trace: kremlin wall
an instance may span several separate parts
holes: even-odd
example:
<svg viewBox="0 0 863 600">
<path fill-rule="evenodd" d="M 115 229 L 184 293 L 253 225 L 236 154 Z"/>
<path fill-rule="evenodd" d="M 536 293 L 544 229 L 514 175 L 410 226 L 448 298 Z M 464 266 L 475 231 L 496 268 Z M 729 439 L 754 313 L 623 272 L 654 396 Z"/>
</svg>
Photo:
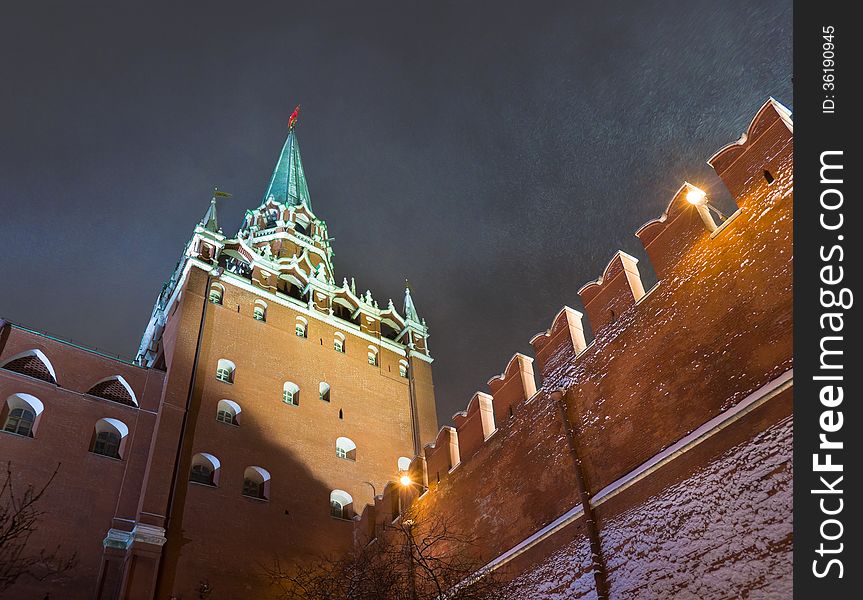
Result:
<svg viewBox="0 0 863 600">
<path fill-rule="evenodd" d="M 221 233 L 213 202 L 156 305 L 136 361 L 124 361 L 0 320 L 1 457 L 13 463 L 18 486 L 42 483 L 62 464 L 40 507 L 46 516 L 31 540 L 38 546 L 77 551 L 77 568 L 45 582 L 23 578 L 9 593 L 16 598 L 170 599 L 272 597 L 259 567 L 277 555 L 295 564 L 318 552 L 340 552 L 372 542 L 407 511 L 440 517 L 454 530 L 475 539 L 472 560 L 510 583 L 524 599 L 790 597 L 792 558 L 792 125 L 789 111 L 771 99 L 759 110 L 744 136 L 708 160 L 737 203 L 734 214 L 717 219 L 699 188 L 684 183 L 661 216 L 636 231 L 659 281 L 645 290 L 636 258 L 618 251 L 598 278 L 579 289 L 584 314 L 565 305 L 531 341 L 533 357 L 517 353 L 447 425 L 437 429 L 426 327 L 407 293 L 404 314 L 334 280 L 325 225 L 313 214 L 292 129 L 264 200 L 233 240 Z M 411 456 L 408 486 L 393 481 Z"/>
<path fill-rule="evenodd" d="M 636 231 L 659 279 L 650 291 L 643 288 L 636 259 L 622 252 L 615 254 L 599 278 L 579 290 L 586 315 L 564 306 L 547 329 L 530 339 L 535 356 L 514 355 L 500 375 L 490 378 L 487 392 L 478 392 L 411 464 L 412 486 L 390 485 L 356 524 L 359 544 L 374 538 L 393 515 L 393 494 L 418 514 L 443 516 L 450 527 L 476 540 L 476 562 L 512 581 L 523 598 L 786 598 L 791 596 L 792 542 L 792 164 L 793 146 L 790 113 L 772 99 L 762 107 L 741 139 L 717 152 L 709 161 L 732 195 L 739 209 L 719 224 L 706 207 L 686 201 L 700 191 L 685 183 L 671 200 L 664 214 Z M 588 323 L 594 334 L 589 343 L 585 331 Z"/>
</svg>

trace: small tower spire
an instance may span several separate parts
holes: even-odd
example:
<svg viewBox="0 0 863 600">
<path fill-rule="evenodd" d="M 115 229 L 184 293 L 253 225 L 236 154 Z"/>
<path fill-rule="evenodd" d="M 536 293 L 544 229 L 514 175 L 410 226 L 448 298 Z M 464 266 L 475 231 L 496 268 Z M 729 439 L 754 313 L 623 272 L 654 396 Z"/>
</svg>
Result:
<svg viewBox="0 0 863 600">
<path fill-rule="evenodd" d="M 224 198 L 231 197 L 231 194 L 224 192 L 218 190 L 218 187 L 214 187 L 214 190 L 210 205 L 201 222 L 200 223 L 205 229 L 214 233 L 220 233 L 221 231 L 218 223 L 217 208 L 217 198 L 222 197 Z"/>
<path fill-rule="evenodd" d="M 411 288 L 408 280 L 405 278 L 405 289 L 404 306 L 403 311 L 407 319 L 419 323 L 420 319 L 416 310 L 411 294 Z"/>
<path fill-rule="evenodd" d="M 311 209 L 311 203 L 295 130 L 298 120 L 300 106 L 298 105 L 294 110 L 289 119 L 288 126 L 289 131 L 268 186 L 263 196 L 261 205 L 263 205 L 271 198 L 278 203 L 296 206 L 303 205 Z"/>
</svg>

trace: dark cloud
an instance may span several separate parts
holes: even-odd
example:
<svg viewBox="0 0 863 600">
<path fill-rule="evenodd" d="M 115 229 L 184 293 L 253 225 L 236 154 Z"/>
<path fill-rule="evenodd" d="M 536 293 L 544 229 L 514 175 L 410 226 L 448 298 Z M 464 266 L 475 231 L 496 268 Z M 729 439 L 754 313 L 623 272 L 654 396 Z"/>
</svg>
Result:
<svg viewBox="0 0 863 600">
<path fill-rule="evenodd" d="M 643 257 L 633 231 L 660 212 L 684 178 L 723 194 L 705 160 L 718 148 L 737 138 L 762 102 L 771 95 L 791 105 L 791 2 L 533 2 L 445 3 L 246 3 L 194 2 L 130 7 L 104 2 L 6 2 L 0 10 L 0 209 L 0 237 L 3 241 L 0 316 L 124 355 L 133 355 L 157 293 L 217 185 L 236 194 L 220 209 L 225 228 L 233 232 L 245 208 L 257 205 L 285 135 L 286 120 L 296 102 L 304 104 L 299 133 L 313 204 L 335 238 L 337 276 L 355 276 L 360 289 L 371 288 L 379 302 L 400 297 L 403 278 L 411 278 L 419 311 L 429 321 L 441 418 L 445 421 L 517 351 L 529 351 L 528 338 L 545 328 L 562 304 L 578 305 L 577 288 L 597 276 L 618 247 Z"/>
</svg>

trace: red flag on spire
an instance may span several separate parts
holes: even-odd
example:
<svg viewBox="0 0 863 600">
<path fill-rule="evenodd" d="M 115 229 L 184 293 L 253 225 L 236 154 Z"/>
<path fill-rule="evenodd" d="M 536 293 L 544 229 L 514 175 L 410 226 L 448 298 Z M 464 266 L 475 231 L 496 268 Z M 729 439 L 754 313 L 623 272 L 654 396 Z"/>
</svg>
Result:
<svg viewBox="0 0 863 600">
<path fill-rule="evenodd" d="M 299 113 L 300 109 L 300 105 L 297 105 L 292 113 L 289 118 L 289 130 L 293 128 L 298 118 Z"/>
</svg>

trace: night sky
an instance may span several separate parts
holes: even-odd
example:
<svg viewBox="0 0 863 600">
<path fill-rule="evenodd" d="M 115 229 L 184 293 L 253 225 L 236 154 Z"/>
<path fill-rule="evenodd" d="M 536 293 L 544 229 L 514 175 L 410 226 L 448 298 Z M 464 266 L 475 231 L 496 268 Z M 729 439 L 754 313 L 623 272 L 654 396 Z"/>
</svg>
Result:
<svg viewBox="0 0 863 600">
<path fill-rule="evenodd" d="M 562 304 L 580 308 L 577 289 L 599 275 L 617 248 L 638 256 L 647 288 L 655 279 L 634 231 L 661 213 L 684 179 L 706 188 L 721 208 L 730 200 L 705 160 L 716 150 L 739 137 L 769 95 L 791 107 L 791 1 L 533 2 L 336 2 L 294 3 L 149 2 L 133 9 L 106 2 L 3 2 L 0 8 L 0 218 L 0 317 L 116 354 L 133 357 L 157 294 L 207 205 L 214 185 L 235 194 L 219 207 L 223 230 L 234 235 L 244 210 L 258 205 L 285 137 L 287 117 L 298 102 L 303 108 L 297 129 L 314 209 L 334 238 L 336 278 L 356 276 L 359 291 L 370 289 L 382 307 L 391 296 L 400 308 L 404 277 L 410 278 L 418 311 L 428 321 L 440 420 L 442 425 L 518 351 L 530 353 L 529 338 L 546 329 Z"/>
</svg>

